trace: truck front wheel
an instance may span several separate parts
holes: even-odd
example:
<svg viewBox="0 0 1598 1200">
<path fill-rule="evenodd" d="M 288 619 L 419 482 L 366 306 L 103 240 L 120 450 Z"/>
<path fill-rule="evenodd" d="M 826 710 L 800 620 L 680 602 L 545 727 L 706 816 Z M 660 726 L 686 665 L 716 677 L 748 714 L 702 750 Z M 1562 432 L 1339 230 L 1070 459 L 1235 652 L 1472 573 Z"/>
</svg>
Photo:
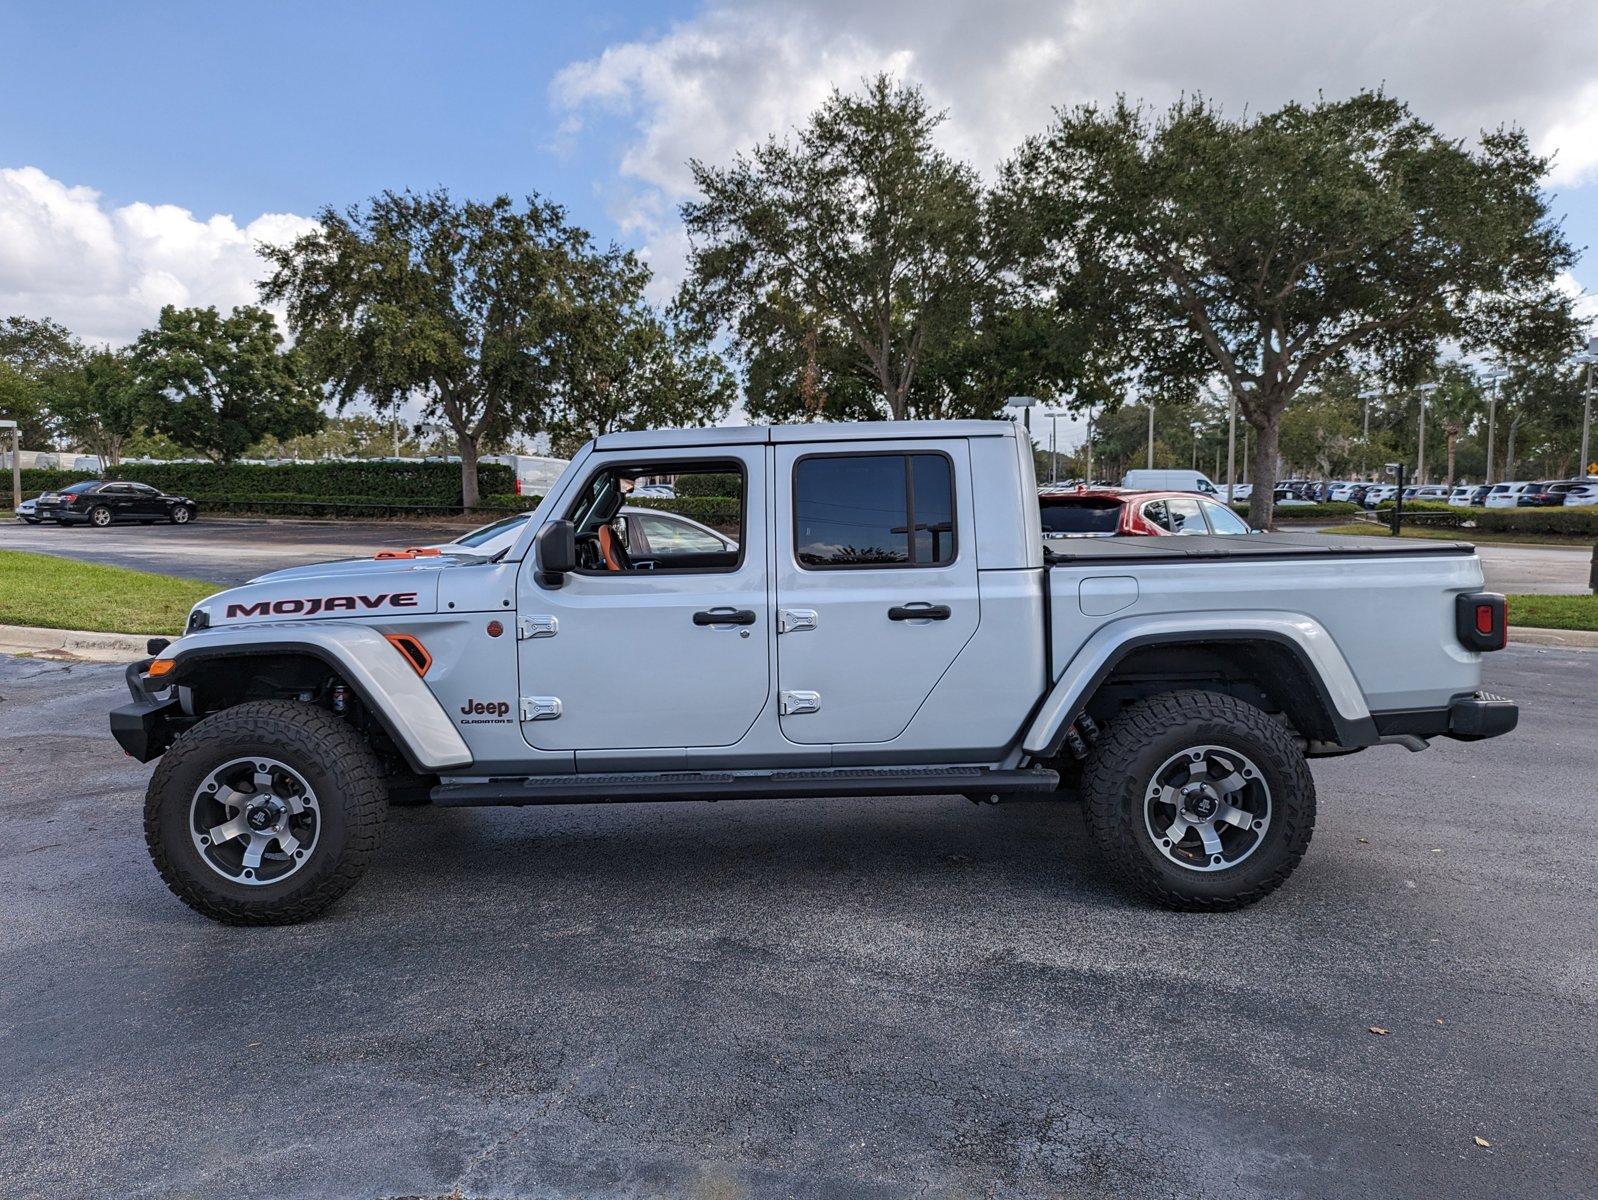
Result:
<svg viewBox="0 0 1598 1200">
<path fill-rule="evenodd" d="M 145 804 L 145 835 L 152 858 L 167 886 L 191 908 L 226 925 L 292 924 L 321 913 L 355 884 L 378 846 L 387 810 L 386 789 L 375 755 L 349 725 L 330 712 L 306 703 L 271 700 L 245 703 L 207 717 L 182 736 L 162 758 L 151 778 Z"/>
<path fill-rule="evenodd" d="M 1302 752 L 1287 728 L 1264 711 L 1224 694 L 1195 690 L 1158 695 L 1128 708 L 1099 738 L 1085 765 L 1082 790 L 1087 827 L 1112 874 L 1135 891 L 1167 907 L 1188 911 L 1215 911 L 1241 908 L 1261 899 L 1286 881 L 1309 846 L 1315 815 L 1314 784 Z"/>
</svg>

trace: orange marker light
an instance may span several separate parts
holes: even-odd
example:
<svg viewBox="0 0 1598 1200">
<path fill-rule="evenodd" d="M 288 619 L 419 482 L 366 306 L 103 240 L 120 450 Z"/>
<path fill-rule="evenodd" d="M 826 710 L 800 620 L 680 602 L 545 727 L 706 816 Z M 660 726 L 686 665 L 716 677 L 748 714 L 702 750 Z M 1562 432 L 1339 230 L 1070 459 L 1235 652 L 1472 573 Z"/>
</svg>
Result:
<svg viewBox="0 0 1598 1200">
<path fill-rule="evenodd" d="M 167 659 L 156 659 L 151 663 L 146 672 L 148 677 L 161 677 L 170 673 L 176 666 L 175 660 Z"/>
</svg>

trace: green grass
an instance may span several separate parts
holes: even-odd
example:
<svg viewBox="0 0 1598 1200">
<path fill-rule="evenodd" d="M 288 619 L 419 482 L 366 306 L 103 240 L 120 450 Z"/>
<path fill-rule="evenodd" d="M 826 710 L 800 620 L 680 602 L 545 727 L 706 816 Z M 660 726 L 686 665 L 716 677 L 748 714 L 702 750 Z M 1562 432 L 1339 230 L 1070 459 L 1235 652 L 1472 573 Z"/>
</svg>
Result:
<svg viewBox="0 0 1598 1200">
<path fill-rule="evenodd" d="M 222 589 L 220 585 L 20 551 L 0 551 L 0 624 L 123 633 L 169 633 L 181 630 L 189 608 L 197 601 Z"/>
<path fill-rule="evenodd" d="M 1490 544 L 1554 546 L 1579 549 L 1590 548 L 1593 543 L 1590 537 L 1567 537 L 1543 534 L 1511 533 L 1454 528 L 1428 528 L 1409 524 L 1406 520 L 1401 537 Z M 1361 522 L 1320 528 L 1316 532 L 1337 535 L 1390 537 L 1388 526 Z"/>
<path fill-rule="evenodd" d="M 1598 631 L 1598 595 L 1512 595 L 1508 597 L 1509 622 L 1512 629 L 1517 626 L 1556 629 Z"/>
</svg>

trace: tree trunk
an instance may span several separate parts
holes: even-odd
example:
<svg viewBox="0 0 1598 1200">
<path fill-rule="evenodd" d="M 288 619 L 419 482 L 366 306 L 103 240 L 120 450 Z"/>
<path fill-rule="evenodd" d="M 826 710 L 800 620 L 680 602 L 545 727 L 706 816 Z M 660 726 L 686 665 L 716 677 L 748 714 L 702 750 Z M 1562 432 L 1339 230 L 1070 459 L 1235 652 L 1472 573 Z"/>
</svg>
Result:
<svg viewBox="0 0 1598 1200">
<path fill-rule="evenodd" d="M 1446 445 L 1447 449 L 1447 465 L 1446 486 L 1452 489 L 1454 485 L 1456 460 L 1456 446 L 1458 434 L 1451 426 L 1447 431 Z"/>
<path fill-rule="evenodd" d="M 1274 411 L 1268 412 L 1257 421 L 1250 417 L 1249 421 L 1257 435 L 1253 450 L 1253 489 L 1250 496 L 1248 520 L 1251 527 L 1267 530 L 1271 528 L 1274 511 L 1274 487 L 1276 480 L 1276 462 L 1279 446 L 1279 426 L 1281 409 L 1278 405 Z"/>
<path fill-rule="evenodd" d="M 478 484 L 478 459 L 479 453 L 477 439 L 467 431 L 456 429 L 457 443 L 461 469 L 461 492 L 463 509 L 470 510 L 476 508 L 480 500 Z"/>
<path fill-rule="evenodd" d="M 1524 413 L 1516 413 L 1510 424 L 1507 440 L 1502 480 L 1513 480 L 1515 467 L 1515 455 L 1514 450 L 1517 430 Z"/>
</svg>

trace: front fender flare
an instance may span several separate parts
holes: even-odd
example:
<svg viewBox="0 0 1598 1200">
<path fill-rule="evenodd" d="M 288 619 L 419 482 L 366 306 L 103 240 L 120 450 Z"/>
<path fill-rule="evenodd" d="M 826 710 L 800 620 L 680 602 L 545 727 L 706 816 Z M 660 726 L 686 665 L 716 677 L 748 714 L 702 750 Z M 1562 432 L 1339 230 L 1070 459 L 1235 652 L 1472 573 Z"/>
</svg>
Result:
<svg viewBox="0 0 1598 1200">
<path fill-rule="evenodd" d="M 410 663 L 380 632 L 363 624 L 299 621 L 204 629 L 175 640 L 161 655 L 176 662 L 168 678 L 179 683 L 209 662 L 220 659 L 275 654 L 304 654 L 322 661 L 348 684 L 414 768 L 427 773 L 469 766 L 474 757 L 448 715 Z"/>
<path fill-rule="evenodd" d="M 1336 727 L 1339 745 L 1346 747 L 1374 745 L 1379 739 L 1366 700 L 1346 660 L 1328 631 L 1316 620 L 1303 614 L 1277 611 L 1230 611 L 1223 613 L 1177 613 L 1130 617 L 1105 624 L 1082 645 L 1050 690 L 1024 735 L 1022 749 L 1030 755 L 1055 754 L 1067 727 L 1118 663 L 1135 650 L 1159 644 L 1267 641 L 1286 647 L 1299 659 L 1315 686 L 1320 702 Z"/>
</svg>

